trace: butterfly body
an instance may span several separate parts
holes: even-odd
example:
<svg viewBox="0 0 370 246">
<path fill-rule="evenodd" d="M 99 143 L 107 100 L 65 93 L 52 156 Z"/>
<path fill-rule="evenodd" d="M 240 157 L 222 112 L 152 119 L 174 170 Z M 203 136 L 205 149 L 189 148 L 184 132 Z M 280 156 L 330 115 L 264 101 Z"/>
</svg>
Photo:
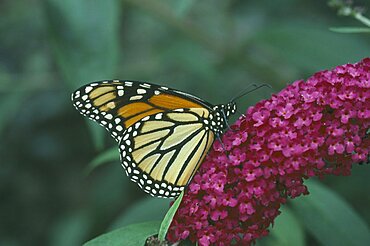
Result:
<svg viewBox="0 0 370 246">
<path fill-rule="evenodd" d="M 122 165 L 130 179 L 138 184 L 145 192 L 158 197 L 174 197 L 178 196 L 191 179 L 210 148 L 215 138 L 219 138 L 227 126 L 227 121 L 230 115 L 236 112 L 236 106 L 234 102 L 215 106 L 197 97 L 187 93 L 145 82 L 113 80 L 96 82 L 82 87 L 72 94 L 72 101 L 79 112 L 106 128 L 118 143 Z"/>
</svg>

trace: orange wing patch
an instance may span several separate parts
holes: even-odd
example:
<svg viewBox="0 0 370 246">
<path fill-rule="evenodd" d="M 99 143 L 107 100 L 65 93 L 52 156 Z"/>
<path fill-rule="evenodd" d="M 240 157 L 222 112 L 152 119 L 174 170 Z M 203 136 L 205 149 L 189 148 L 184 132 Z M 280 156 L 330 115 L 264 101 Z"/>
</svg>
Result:
<svg viewBox="0 0 370 246">
<path fill-rule="evenodd" d="M 122 107 L 118 110 L 118 114 L 123 117 L 126 118 L 128 118 L 146 111 L 153 109 L 153 107 L 143 102 L 134 102 L 136 103 L 131 103 Z"/>
<path fill-rule="evenodd" d="M 134 102 L 136 103 L 131 103 L 127 105 L 121 107 L 118 111 L 118 115 L 126 119 L 125 123 L 125 127 L 127 128 L 134 124 L 141 119 L 147 116 L 148 116 L 161 112 L 165 110 L 157 109 L 146 103 L 142 102 Z"/>
<path fill-rule="evenodd" d="M 135 102 L 125 105 L 118 109 L 118 115 L 126 119 L 124 124 L 126 128 L 127 128 L 134 124 L 141 119 L 147 116 L 153 115 L 162 112 L 166 110 L 171 110 L 181 108 L 205 108 L 199 104 L 193 102 L 176 96 L 163 93 L 164 94 L 155 95 L 148 99 L 149 104 L 144 102 Z"/>
<path fill-rule="evenodd" d="M 145 111 L 134 116 L 125 121 L 125 127 L 127 128 L 134 124 L 143 118 L 147 116 L 148 116 L 162 112 L 164 112 L 164 110 L 157 109 L 153 108 L 152 110 Z"/>
<path fill-rule="evenodd" d="M 201 105 L 185 99 L 173 95 L 165 94 L 158 94 L 160 95 L 155 95 L 151 97 L 148 101 L 153 104 L 159 107 L 169 109 L 188 108 L 204 108 Z"/>
</svg>

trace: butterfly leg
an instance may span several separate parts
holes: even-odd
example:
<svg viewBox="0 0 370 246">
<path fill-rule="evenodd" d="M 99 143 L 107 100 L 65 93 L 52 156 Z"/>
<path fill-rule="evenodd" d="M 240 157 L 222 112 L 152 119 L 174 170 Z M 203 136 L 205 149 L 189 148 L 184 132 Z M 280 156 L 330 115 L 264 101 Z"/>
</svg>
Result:
<svg viewBox="0 0 370 246">
<path fill-rule="evenodd" d="M 226 156 L 228 161 L 231 161 L 229 156 L 229 152 L 228 154 L 227 151 L 225 147 L 224 143 L 223 143 L 221 138 L 220 135 L 218 135 L 216 136 L 220 143 L 223 149 L 223 153 L 224 152 Z"/>
<path fill-rule="evenodd" d="M 219 134 L 216 135 L 216 136 L 220 143 L 223 149 L 223 152 L 227 152 L 227 151 L 223 142 Z"/>
<path fill-rule="evenodd" d="M 224 112 L 222 114 L 226 125 L 228 129 L 234 132 L 235 130 L 231 128 L 231 127 L 228 122 L 228 120 Z"/>
</svg>

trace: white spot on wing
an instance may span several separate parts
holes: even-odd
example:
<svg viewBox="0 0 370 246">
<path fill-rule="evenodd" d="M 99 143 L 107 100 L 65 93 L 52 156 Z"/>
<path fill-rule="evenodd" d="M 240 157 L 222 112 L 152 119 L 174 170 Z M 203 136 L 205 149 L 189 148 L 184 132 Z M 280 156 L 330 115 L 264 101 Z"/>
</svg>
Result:
<svg viewBox="0 0 370 246">
<path fill-rule="evenodd" d="M 145 94 L 146 92 L 146 90 L 144 89 L 137 89 L 137 93 L 140 94 Z"/>
<path fill-rule="evenodd" d="M 75 99 L 80 97 L 80 91 L 76 91 L 74 95 L 71 96 L 74 96 Z"/>
<path fill-rule="evenodd" d="M 112 114 L 109 114 L 105 115 L 105 118 L 109 120 L 110 120 L 114 117 L 113 116 Z"/>
<path fill-rule="evenodd" d="M 139 100 L 144 96 L 140 95 L 136 95 L 138 96 L 134 96 L 130 97 L 130 101 Z"/>
<path fill-rule="evenodd" d="M 88 86 L 85 88 L 85 93 L 89 93 L 93 88 L 94 87 Z"/>
<path fill-rule="evenodd" d="M 145 84 L 141 84 L 140 86 L 145 88 L 149 88 L 152 86 L 150 84 L 144 83 Z"/>
</svg>

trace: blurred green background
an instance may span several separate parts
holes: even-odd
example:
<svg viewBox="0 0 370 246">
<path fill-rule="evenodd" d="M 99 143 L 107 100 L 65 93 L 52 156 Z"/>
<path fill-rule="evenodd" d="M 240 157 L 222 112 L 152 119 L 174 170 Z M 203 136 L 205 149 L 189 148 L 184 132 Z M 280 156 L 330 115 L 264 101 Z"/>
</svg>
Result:
<svg viewBox="0 0 370 246">
<path fill-rule="evenodd" d="M 162 218 L 168 207 L 169 200 L 148 197 L 134 184 L 128 181 L 118 161 L 118 150 L 108 165 L 99 166 L 86 176 L 86 169 L 91 161 L 105 151 L 115 148 L 115 142 L 103 130 L 87 121 L 73 108 L 69 95 L 80 86 L 92 81 L 114 78 L 149 81 L 193 93 L 213 103 L 224 103 L 252 83 L 270 83 L 275 93 L 292 81 L 310 76 L 315 72 L 349 62 L 355 62 L 370 55 L 370 36 L 366 34 L 340 34 L 327 30 L 333 26 L 354 26 L 360 24 L 353 19 L 340 17 L 321 0 L 240 1 L 234 0 L 155 0 L 1 0 L 0 5 L 0 220 L 0 245 L 78 245 L 104 232 L 132 222 Z M 355 165 L 351 177 L 328 177 L 323 181 L 347 202 L 368 226 L 370 222 L 370 167 Z M 240 100 L 239 107 L 242 111 L 262 98 L 268 97 L 272 92 L 268 89 L 262 89 Z M 303 230 L 306 245 L 315 245 L 317 241 L 310 231 Z M 359 5 L 370 7 L 369 1 L 355 1 Z M 298 223 L 305 225 L 305 220 L 298 218 Z"/>
</svg>

